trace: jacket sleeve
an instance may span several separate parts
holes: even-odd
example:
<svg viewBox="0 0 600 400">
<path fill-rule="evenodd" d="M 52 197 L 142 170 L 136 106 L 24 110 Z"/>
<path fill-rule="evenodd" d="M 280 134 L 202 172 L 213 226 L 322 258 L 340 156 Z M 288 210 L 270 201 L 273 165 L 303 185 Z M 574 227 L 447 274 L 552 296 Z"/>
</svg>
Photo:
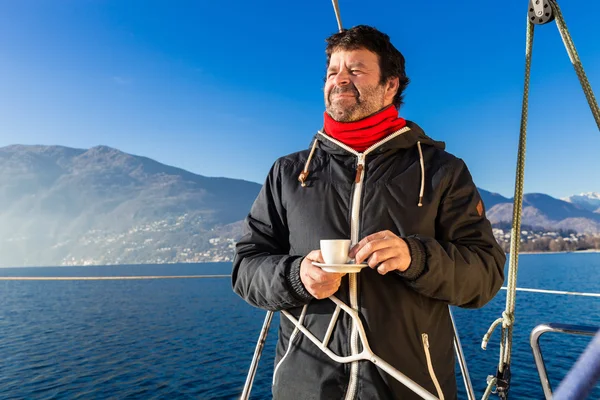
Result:
<svg viewBox="0 0 600 400">
<path fill-rule="evenodd" d="M 289 233 L 286 221 L 286 217 L 281 196 L 280 161 L 273 166 L 266 181 L 253 205 L 249 214 L 245 220 L 244 235 L 236 245 L 236 252 L 233 263 L 232 282 L 234 291 L 250 304 L 257 307 L 274 311 L 300 306 L 306 304 L 313 298 L 304 287 L 300 278 L 300 267 L 303 257 L 289 255 Z"/>
<path fill-rule="evenodd" d="M 429 297 L 445 301 L 452 305 L 470 308 L 482 307 L 496 295 L 504 280 L 504 267 L 506 255 L 494 238 L 491 225 L 485 214 L 483 203 L 466 165 L 461 159 L 456 159 L 452 175 L 446 191 L 442 198 L 436 222 L 436 238 L 417 235 L 406 238 L 411 254 L 411 265 L 404 273 L 400 273 L 415 290 Z"/>
</svg>

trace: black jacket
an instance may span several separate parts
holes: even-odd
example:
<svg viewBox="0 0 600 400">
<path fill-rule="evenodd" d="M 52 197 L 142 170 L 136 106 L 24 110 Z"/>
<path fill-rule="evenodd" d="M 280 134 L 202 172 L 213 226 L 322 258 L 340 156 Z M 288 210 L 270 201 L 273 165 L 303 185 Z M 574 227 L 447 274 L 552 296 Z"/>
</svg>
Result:
<svg viewBox="0 0 600 400">
<path fill-rule="evenodd" d="M 373 233 L 388 229 L 406 240 L 411 251 L 412 265 L 403 273 L 394 272 L 382 276 L 370 268 L 345 276 L 336 297 L 359 310 L 372 351 L 433 394 L 437 395 L 434 380 L 438 381 L 446 399 L 456 398 L 455 360 L 453 350 L 453 330 L 447 305 L 473 308 L 485 305 L 498 291 L 503 283 L 504 253 L 495 240 L 478 192 L 463 161 L 444 151 L 444 143 L 432 141 L 416 124 L 409 125 L 360 154 L 319 132 L 313 141 L 314 153 L 308 163 L 310 151 L 302 151 L 283 157 L 276 161 L 245 222 L 245 234 L 237 244 L 232 277 L 234 291 L 252 305 L 269 310 L 287 310 L 299 319 L 305 304 L 303 322 L 319 339 L 323 339 L 335 306 L 329 299 L 316 300 L 306 290 L 300 281 L 299 268 L 304 255 L 319 248 L 319 239 L 352 238 L 353 243 Z M 293 335 L 294 325 L 282 314 L 276 354 L 273 393 L 275 399 L 343 399 L 350 390 L 356 399 L 415 399 L 419 397 L 367 360 L 341 365 L 330 359 L 301 333 Z M 337 354 L 345 356 L 361 350 L 361 345 L 351 342 L 352 320 L 342 311 L 328 346 Z M 308 171 L 304 187 L 297 178 L 304 171 Z M 430 353 L 432 368 L 428 368 L 426 352 Z M 356 287 L 355 295 L 351 293 L 350 286 Z"/>
</svg>

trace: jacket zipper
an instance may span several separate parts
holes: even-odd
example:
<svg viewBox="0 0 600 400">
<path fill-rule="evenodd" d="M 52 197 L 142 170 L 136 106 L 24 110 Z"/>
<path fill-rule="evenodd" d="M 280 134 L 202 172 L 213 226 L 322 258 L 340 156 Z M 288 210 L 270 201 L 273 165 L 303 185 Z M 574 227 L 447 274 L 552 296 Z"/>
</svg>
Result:
<svg viewBox="0 0 600 400">
<path fill-rule="evenodd" d="M 439 400 L 444 400 L 444 396 L 434 371 L 431 359 L 430 350 L 429 338 L 427 333 L 422 333 L 422 340 L 424 348 L 427 364 L 428 370 L 431 378 L 435 386 L 438 396 Z"/>
<path fill-rule="evenodd" d="M 359 241 L 360 213 L 360 207 L 364 173 L 365 153 L 358 155 L 354 192 L 352 204 L 351 221 L 351 242 L 353 246 Z M 350 378 L 345 400 L 353 400 L 356 393 L 356 386 L 358 375 L 358 361 L 351 362 Z M 358 292 L 357 288 L 358 282 L 358 274 L 349 274 L 350 304 L 353 310 L 358 310 Z M 358 354 L 358 331 L 356 323 L 352 319 L 352 325 L 350 341 L 352 355 Z"/>
<path fill-rule="evenodd" d="M 359 240 L 360 224 L 360 210 L 362 190 L 365 172 L 365 161 L 366 155 L 388 141 L 408 131 L 410 128 L 404 127 L 369 147 L 362 153 L 358 152 L 341 142 L 328 136 L 322 132 L 318 132 L 329 140 L 357 157 L 357 164 L 351 214 L 351 246 L 355 245 Z M 345 400 L 353 400 L 356 396 L 358 373 L 358 361 L 351 362 L 350 378 L 345 398 Z M 350 307 L 355 310 L 358 310 L 358 295 L 357 291 L 358 281 L 358 274 L 349 274 L 349 287 Z M 351 354 L 354 355 L 358 354 L 358 329 L 354 320 L 352 320 L 351 339 Z"/>
</svg>

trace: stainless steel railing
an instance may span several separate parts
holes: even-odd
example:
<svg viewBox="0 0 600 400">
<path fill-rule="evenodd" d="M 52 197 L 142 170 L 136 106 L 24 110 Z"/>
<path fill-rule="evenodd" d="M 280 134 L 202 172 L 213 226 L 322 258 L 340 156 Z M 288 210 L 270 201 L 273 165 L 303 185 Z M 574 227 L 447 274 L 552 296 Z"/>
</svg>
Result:
<svg viewBox="0 0 600 400">
<path fill-rule="evenodd" d="M 541 335 L 548 332 L 552 332 L 577 335 L 592 336 L 596 334 L 599 329 L 598 327 L 582 325 L 574 325 L 555 323 L 550 323 L 548 324 L 542 324 L 535 327 L 530 334 L 530 345 L 531 345 L 535 361 L 546 400 L 552 399 L 552 388 L 549 380 L 539 342 Z"/>
</svg>

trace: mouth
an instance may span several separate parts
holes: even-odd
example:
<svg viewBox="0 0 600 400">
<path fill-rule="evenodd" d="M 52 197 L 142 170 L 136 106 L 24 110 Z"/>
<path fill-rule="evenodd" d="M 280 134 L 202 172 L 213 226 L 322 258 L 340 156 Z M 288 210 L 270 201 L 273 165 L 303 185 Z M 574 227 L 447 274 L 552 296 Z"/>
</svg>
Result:
<svg viewBox="0 0 600 400">
<path fill-rule="evenodd" d="M 341 93 L 336 93 L 330 96 L 331 101 L 340 100 L 348 99 L 352 99 L 356 100 L 357 96 L 353 93 L 349 92 L 345 92 Z"/>
</svg>

